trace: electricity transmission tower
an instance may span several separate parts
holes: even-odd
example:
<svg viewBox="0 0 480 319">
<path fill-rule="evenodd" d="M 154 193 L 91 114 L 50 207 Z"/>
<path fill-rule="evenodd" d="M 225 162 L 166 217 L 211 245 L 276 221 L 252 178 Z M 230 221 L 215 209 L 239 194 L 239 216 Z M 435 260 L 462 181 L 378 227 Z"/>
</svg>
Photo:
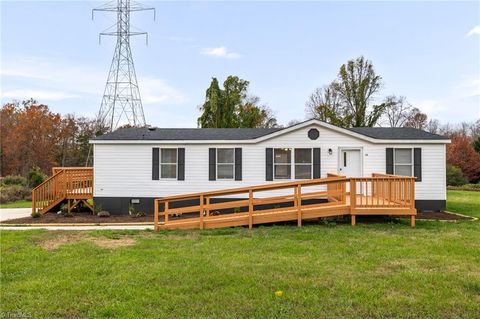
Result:
<svg viewBox="0 0 480 319">
<path fill-rule="evenodd" d="M 112 12 L 116 12 L 117 16 L 117 20 L 115 24 L 99 34 L 99 43 L 102 36 L 114 36 L 117 38 L 115 50 L 105 88 L 98 117 L 99 124 L 108 127 L 110 131 L 115 130 L 126 119 L 128 123 L 133 126 L 145 126 L 146 123 L 137 80 L 130 44 L 130 36 L 145 35 L 148 44 L 148 33 L 140 31 L 132 31 L 130 23 L 130 13 L 138 11 L 153 10 L 155 20 L 155 9 L 152 7 L 146 7 L 136 1 L 124 0 L 114 0 L 92 10 L 92 20 L 96 11 Z"/>
</svg>

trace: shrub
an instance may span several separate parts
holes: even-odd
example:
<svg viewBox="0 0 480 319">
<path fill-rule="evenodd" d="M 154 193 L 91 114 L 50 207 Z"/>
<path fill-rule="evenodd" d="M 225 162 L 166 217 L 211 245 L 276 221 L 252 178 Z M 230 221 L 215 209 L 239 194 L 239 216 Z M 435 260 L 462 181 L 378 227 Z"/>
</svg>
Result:
<svg viewBox="0 0 480 319">
<path fill-rule="evenodd" d="M 235 207 L 234 209 L 234 213 L 240 213 L 241 212 L 241 208 L 239 207 Z"/>
<path fill-rule="evenodd" d="M 46 178 L 44 173 L 37 167 L 36 168 L 32 168 L 28 174 L 27 181 L 28 179 L 28 186 L 32 188 L 34 188 L 41 184 L 45 179 Z"/>
<path fill-rule="evenodd" d="M 36 211 L 37 212 L 33 212 L 31 215 L 32 218 L 38 218 L 42 215 L 40 213 Z"/>
<path fill-rule="evenodd" d="M 446 175 L 447 181 L 447 185 L 456 186 L 460 186 L 466 184 L 468 181 L 466 177 L 464 175 L 461 169 L 455 166 L 451 165 L 447 165 Z"/>
<path fill-rule="evenodd" d="M 133 218 L 142 217 L 146 216 L 146 213 L 144 212 L 138 211 L 140 212 L 133 213 L 135 214 L 130 213 L 131 217 Z"/>
<path fill-rule="evenodd" d="M 2 178 L 0 184 L 4 186 L 16 185 L 25 186 L 27 185 L 27 180 L 25 177 L 17 175 L 10 175 Z"/>
<path fill-rule="evenodd" d="M 68 212 L 68 208 L 67 203 L 66 205 L 65 203 L 61 205 L 60 208 L 61 213 L 65 213 Z"/>
<path fill-rule="evenodd" d="M 464 184 L 466 185 L 456 186 L 448 186 L 448 189 L 453 190 L 473 191 L 475 191 L 480 192 L 480 184 Z"/>
<path fill-rule="evenodd" d="M 7 195 L 4 194 L 3 191 L 0 191 L 0 204 L 3 204 L 8 203 L 8 199 Z"/>
<path fill-rule="evenodd" d="M 133 204 L 129 204 L 129 215 L 133 217 L 136 217 L 136 210 Z"/>
<path fill-rule="evenodd" d="M 99 211 L 97 214 L 98 217 L 110 217 L 110 213 L 107 211 Z"/>
<path fill-rule="evenodd" d="M 7 187 L 2 188 L 0 200 L 3 203 L 13 202 L 17 201 L 22 200 L 31 196 L 31 190 L 27 187 L 19 185 L 11 185 Z"/>
<path fill-rule="evenodd" d="M 102 204 L 95 204 L 94 202 L 94 212 L 95 214 L 102 211 L 103 209 L 101 208 L 103 208 Z"/>
</svg>

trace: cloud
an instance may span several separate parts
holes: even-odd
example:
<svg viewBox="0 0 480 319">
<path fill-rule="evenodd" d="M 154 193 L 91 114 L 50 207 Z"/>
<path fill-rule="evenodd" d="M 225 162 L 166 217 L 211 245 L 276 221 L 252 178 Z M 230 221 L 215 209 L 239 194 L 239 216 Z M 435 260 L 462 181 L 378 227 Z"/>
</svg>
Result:
<svg viewBox="0 0 480 319">
<path fill-rule="evenodd" d="M 216 57 L 224 58 L 229 59 L 234 59 L 239 58 L 242 56 L 241 55 L 235 52 L 233 52 L 229 51 L 226 47 L 222 46 L 221 47 L 213 48 L 205 48 L 201 50 L 201 54 Z"/>
<path fill-rule="evenodd" d="M 39 101 L 39 102 L 44 101 L 59 101 L 72 98 L 77 98 L 81 96 L 73 94 L 66 92 L 60 91 L 38 90 L 32 90 L 16 89 L 14 90 L 6 91 L 2 93 L 2 98 L 11 99 L 22 100 L 32 98 Z"/>
<path fill-rule="evenodd" d="M 474 27 L 466 34 L 466 37 L 469 37 L 475 35 L 480 35 L 480 25 L 478 25 Z"/>
<path fill-rule="evenodd" d="M 7 60 L 0 72 L 4 88 L 0 98 L 5 99 L 26 99 L 32 97 L 40 102 L 57 101 L 74 98 L 85 99 L 96 99 L 100 103 L 104 88 L 108 70 L 66 61 L 61 61 L 29 57 L 17 58 L 11 63 Z M 167 103 L 176 104 L 185 102 L 187 99 L 185 95 L 162 79 L 151 76 L 140 76 L 138 79 L 142 101 L 147 104 L 155 103 L 160 104 Z"/>
<path fill-rule="evenodd" d="M 141 96 L 143 104 L 158 104 L 167 103 L 178 104 L 186 102 L 187 98 L 179 90 L 175 88 L 170 85 L 164 80 L 152 77 L 139 77 L 139 84 L 141 92 Z"/>
</svg>

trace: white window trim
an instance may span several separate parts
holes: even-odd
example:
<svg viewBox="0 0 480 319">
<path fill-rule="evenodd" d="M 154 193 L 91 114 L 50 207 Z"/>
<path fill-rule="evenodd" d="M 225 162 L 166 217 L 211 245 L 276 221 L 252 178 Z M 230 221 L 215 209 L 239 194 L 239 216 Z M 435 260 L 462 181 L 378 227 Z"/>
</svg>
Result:
<svg viewBox="0 0 480 319">
<path fill-rule="evenodd" d="M 305 180 L 307 179 L 303 179 L 299 178 L 299 179 L 295 178 L 296 174 L 296 165 L 310 165 L 310 179 L 313 178 L 313 148 L 305 147 L 300 147 L 296 148 L 292 147 L 274 147 L 273 150 L 273 181 L 277 181 L 300 180 Z M 302 163 L 296 164 L 295 159 L 295 150 L 297 149 L 310 149 L 311 153 L 311 160 L 310 164 L 304 163 Z M 290 151 L 290 163 L 282 163 L 276 164 L 275 161 L 275 150 L 277 150 L 278 149 L 282 150 L 287 149 L 291 150 Z M 275 175 L 275 166 L 278 165 L 282 165 L 286 166 L 287 165 L 290 164 L 290 178 L 276 178 Z"/>
<path fill-rule="evenodd" d="M 228 181 L 235 180 L 235 148 L 216 148 L 216 167 L 215 165 L 216 173 L 216 180 L 224 181 Z M 221 150 L 229 150 L 229 149 L 233 150 L 233 163 L 219 163 L 218 160 L 218 151 Z M 232 165 L 233 167 L 233 176 L 230 178 L 220 178 L 218 174 L 219 173 L 218 166 L 219 165 Z"/>
<path fill-rule="evenodd" d="M 298 180 L 305 180 L 305 178 L 296 178 L 296 165 L 305 166 L 309 165 L 310 167 L 310 178 L 308 179 L 312 179 L 313 177 L 313 148 L 295 148 L 293 154 L 293 161 L 294 169 L 292 170 L 294 173 L 293 179 Z M 301 150 L 305 149 L 309 149 L 310 151 L 310 163 L 298 163 L 298 165 L 295 161 L 295 152 L 297 149 Z"/>
<path fill-rule="evenodd" d="M 159 179 L 162 180 L 177 180 L 178 178 L 178 148 L 160 148 L 159 161 Z M 174 149 L 176 152 L 176 162 L 174 163 L 163 163 L 162 160 L 162 150 L 165 150 L 163 149 L 167 149 L 169 150 Z M 173 178 L 168 178 L 162 177 L 162 165 L 174 165 L 175 167 L 175 177 Z"/>
<path fill-rule="evenodd" d="M 273 148 L 273 180 L 276 181 L 282 181 L 291 180 L 292 178 L 292 154 L 293 148 L 289 147 L 275 147 L 277 148 Z M 278 150 L 286 150 L 286 149 L 290 150 L 290 163 L 280 163 L 276 164 L 275 161 L 275 151 Z M 279 165 L 285 166 L 290 165 L 290 177 L 288 178 L 276 178 L 275 169 L 275 168 L 278 164 Z"/>
<path fill-rule="evenodd" d="M 395 176 L 396 174 L 396 166 L 410 166 L 411 168 L 411 175 L 409 176 L 413 177 L 414 175 L 414 149 L 412 148 L 394 148 L 393 151 L 393 172 Z M 396 164 L 396 150 L 410 150 L 411 154 L 411 160 L 410 164 L 405 164 L 407 163 L 401 164 Z M 405 175 L 400 175 L 403 176 Z"/>
</svg>

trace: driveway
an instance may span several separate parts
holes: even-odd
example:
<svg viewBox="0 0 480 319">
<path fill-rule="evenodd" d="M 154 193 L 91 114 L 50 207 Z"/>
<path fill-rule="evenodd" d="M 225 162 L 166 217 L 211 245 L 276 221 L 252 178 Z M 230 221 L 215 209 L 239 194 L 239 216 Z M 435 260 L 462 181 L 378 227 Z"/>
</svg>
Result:
<svg viewBox="0 0 480 319">
<path fill-rule="evenodd" d="M 1 208 L 0 211 L 0 221 L 4 221 L 6 220 L 19 218 L 31 216 L 30 215 L 33 209 L 29 208 Z"/>
</svg>

